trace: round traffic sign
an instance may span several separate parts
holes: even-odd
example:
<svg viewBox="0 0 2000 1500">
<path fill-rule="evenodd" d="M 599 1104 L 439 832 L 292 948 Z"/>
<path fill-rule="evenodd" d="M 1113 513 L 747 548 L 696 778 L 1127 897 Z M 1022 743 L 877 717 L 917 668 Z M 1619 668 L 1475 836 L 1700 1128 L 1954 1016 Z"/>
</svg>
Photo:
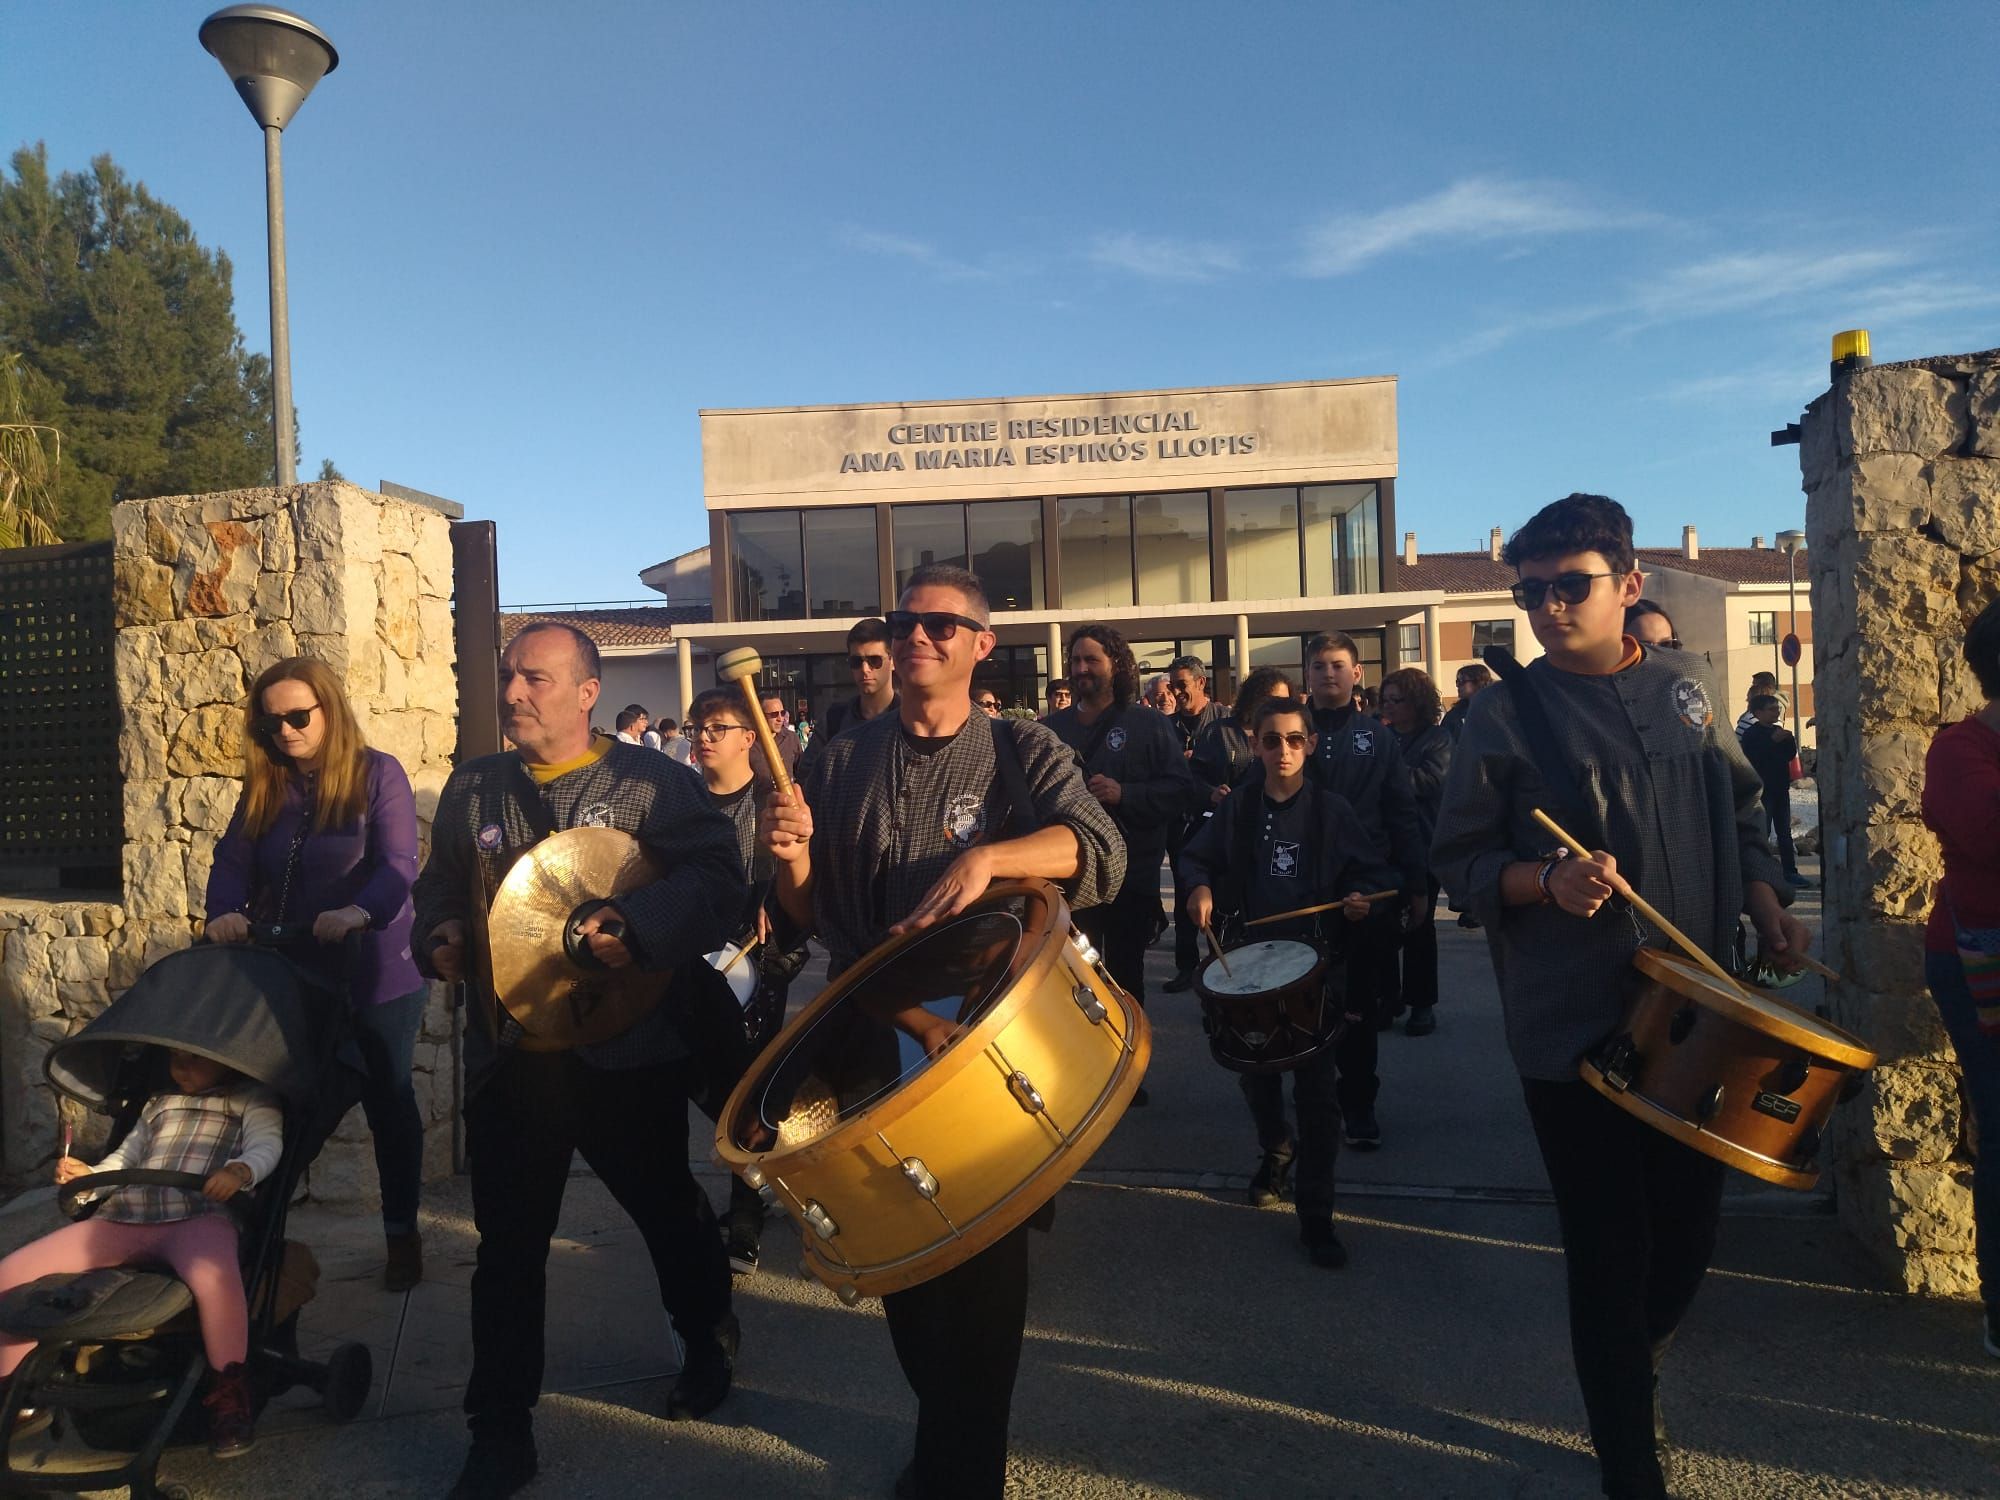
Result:
<svg viewBox="0 0 2000 1500">
<path fill-rule="evenodd" d="M 1801 644 L 1796 634 L 1788 633 L 1781 644 L 1781 657 L 1786 666 L 1797 666 L 1802 656 Z"/>
</svg>

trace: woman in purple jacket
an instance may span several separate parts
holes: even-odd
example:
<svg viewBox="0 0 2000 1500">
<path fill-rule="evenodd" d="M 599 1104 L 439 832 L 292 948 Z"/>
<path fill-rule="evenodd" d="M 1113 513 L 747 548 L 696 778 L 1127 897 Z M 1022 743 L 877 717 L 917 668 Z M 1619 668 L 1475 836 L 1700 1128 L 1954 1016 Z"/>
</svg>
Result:
<svg viewBox="0 0 2000 1500">
<path fill-rule="evenodd" d="M 320 951 L 295 954 L 346 985 L 369 1075 L 363 1106 L 374 1140 L 387 1242 L 386 1289 L 404 1291 L 423 1278 L 417 1215 L 422 1168 L 423 1128 L 412 1082 L 412 1055 L 428 992 L 411 956 L 411 888 L 417 872 L 418 835 L 410 783 L 395 758 L 367 747 L 336 673 L 317 659 L 298 657 L 278 662 L 258 676 L 247 698 L 243 790 L 227 831 L 216 846 L 206 899 L 207 937 L 230 944 L 248 939 L 251 921 L 309 925 Z M 344 954 L 337 945 L 358 934 Z"/>
</svg>

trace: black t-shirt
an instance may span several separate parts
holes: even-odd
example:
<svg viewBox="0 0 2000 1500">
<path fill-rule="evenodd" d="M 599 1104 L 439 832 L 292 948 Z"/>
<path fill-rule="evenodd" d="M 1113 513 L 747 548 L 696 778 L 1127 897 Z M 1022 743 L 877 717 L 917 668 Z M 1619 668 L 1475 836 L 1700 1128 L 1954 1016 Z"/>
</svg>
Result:
<svg viewBox="0 0 2000 1500">
<path fill-rule="evenodd" d="M 1796 741 L 1790 732 L 1779 724 L 1756 722 L 1741 734 L 1741 743 L 1745 756 L 1764 782 L 1767 790 L 1789 785 L 1789 764 L 1797 752 Z"/>
</svg>

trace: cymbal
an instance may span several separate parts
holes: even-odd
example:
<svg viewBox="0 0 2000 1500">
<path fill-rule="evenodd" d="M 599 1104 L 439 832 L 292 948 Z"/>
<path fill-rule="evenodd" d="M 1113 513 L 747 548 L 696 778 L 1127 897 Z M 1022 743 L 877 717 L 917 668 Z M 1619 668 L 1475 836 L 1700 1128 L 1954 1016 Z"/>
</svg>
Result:
<svg viewBox="0 0 2000 1500">
<path fill-rule="evenodd" d="M 601 903 L 660 878 L 660 869 L 632 835 L 614 829 L 580 828 L 558 832 L 525 851 L 513 865 L 495 895 L 485 923 L 495 996 L 528 1034 L 521 1045 L 528 1050 L 562 1050 L 609 1039 L 621 1033 L 653 1010 L 671 984 L 672 972 L 598 967 L 572 929 Z"/>
</svg>

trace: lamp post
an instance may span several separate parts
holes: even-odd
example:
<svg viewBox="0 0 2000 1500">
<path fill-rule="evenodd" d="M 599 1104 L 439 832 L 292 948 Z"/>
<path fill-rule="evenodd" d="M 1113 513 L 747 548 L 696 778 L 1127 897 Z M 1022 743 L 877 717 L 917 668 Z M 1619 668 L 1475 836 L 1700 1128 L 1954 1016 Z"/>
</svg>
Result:
<svg viewBox="0 0 2000 1500">
<path fill-rule="evenodd" d="M 296 483 L 295 437 L 290 367 L 280 135 L 319 80 L 339 64 L 331 41 L 316 26 L 285 10 L 268 5 L 240 4 L 220 9 L 201 23 L 199 43 L 220 62 L 262 130 L 265 149 L 275 471 L 280 487 Z"/>
<path fill-rule="evenodd" d="M 1789 615 L 1788 634 L 1783 646 L 1783 653 L 1790 666 L 1794 744 L 1802 744 L 1799 686 L 1799 661 L 1802 651 L 1797 632 L 1796 589 L 1796 557 L 1806 540 L 1805 534 L 1797 529 L 1777 533 L 1776 542 L 1788 558 L 1788 599 Z"/>
</svg>

